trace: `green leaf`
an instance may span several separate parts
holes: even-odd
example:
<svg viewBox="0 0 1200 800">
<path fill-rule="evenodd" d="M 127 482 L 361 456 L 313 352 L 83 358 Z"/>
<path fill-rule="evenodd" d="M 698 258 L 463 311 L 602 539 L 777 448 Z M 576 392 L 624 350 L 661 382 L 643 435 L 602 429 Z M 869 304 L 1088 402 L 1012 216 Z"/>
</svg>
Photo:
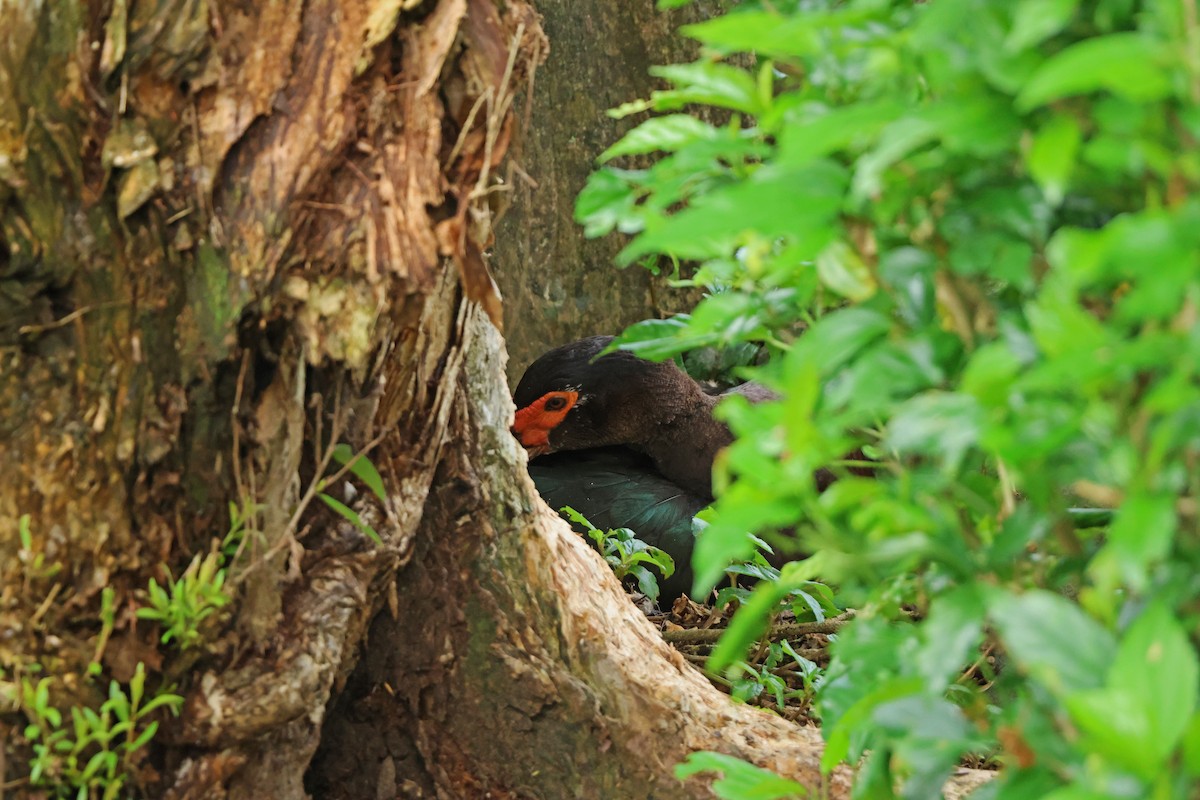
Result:
<svg viewBox="0 0 1200 800">
<path fill-rule="evenodd" d="M 108 759 L 112 754 L 107 751 L 100 751 L 93 755 L 89 760 L 80 776 L 80 780 L 84 782 L 90 781 L 105 764 Z"/>
<path fill-rule="evenodd" d="M 655 92 L 653 98 L 656 107 L 662 109 L 677 109 L 691 103 L 701 103 L 757 115 L 763 111 L 754 78 L 744 70 L 725 64 L 703 60 L 688 64 L 680 64 L 652 67 L 649 73 L 674 84 L 676 88 L 672 90 Z"/>
<path fill-rule="evenodd" d="M 1020 0 L 1013 13 L 1014 24 L 1005 41 L 1005 49 L 1011 51 L 1019 51 L 1038 44 L 1059 32 L 1071 21 L 1080 0 Z"/>
<path fill-rule="evenodd" d="M 30 523 L 31 519 L 31 515 L 27 513 L 20 516 L 18 522 L 19 537 L 22 549 L 28 551 L 32 550 L 32 539 Z"/>
<path fill-rule="evenodd" d="M 142 748 L 153 739 L 157 732 L 159 724 L 157 721 L 152 721 L 146 728 L 129 746 L 129 750 L 136 751 Z"/>
<path fill-rule="evenodd" d="M 749 647 L 763 634 L 772 614 L 790 590 L 781 582 L 760 582 L 745 602 L 734 615 L 727 628 L 721 636 L 706 665 L 710 671 L 719 673 L 727 669 L 744 656 Z"/>
<path fill-rule="evenodd" d="M 787 357 L 788 367 L 807 365 L 816 365 L 823 377 L 827 377 L 869 345 L 884 336 L 891 329 L 891 322 L 888 317 L 872 309 L 852 307 L 829 313 L 807 331 Z"/>
<path fill-rule="evenodd" d="M 1080 126 L 1074 117 L 1066 114 L 1058 114 L 1037 131 L 1026 157 L 1026 163 L 1031 175 L 1038 183 L 1050 204 L 1056 206 L 1062 202 L 1075 162 L 1081 140 Z"/>
<path fill-rule="evenodd" d="M 871 716 L 873 723 L 885 729 L 890 729 L 903 735 L 927 741 L 948 740 L 960 740 L 969 737 L 970 728 L 960 709 L 941 697 L 922 694 L 901 697 L 881 703 L 874 708 Z"/>
<path fill-rule="evenodd" d="M 1110 529 L 1107 548 L 1111 550 L 1123 580 L 1136 590 L 1144 590 L 1149 580 L 1148 567 L 1163 560 L 1169 555 L 1177 527 L 1174 495 L 1167 493 L 1150 494 L 1134 493 L 1123 502 Z"/>
<path fill-rule="evenodd" d="M 709 592 L 724 575 L 726 567 L 731 563 L 749 558 L 755 551 L 755 540 L 748 532 L 783 525 L 795 521 L 795 506 L 785 498 L 773 497 L 743 480 L 732 486 L 721 498 L 721 513 L 697 540 L 693 556 L 694 578 L 693 596 L 702 596 Z"/>
<path fill-rule="evenodd" d="M 355 511 L 339 501 L 324 493 L 318 493 L 318 497 L 341 516 L 352 523 L 362 532 L 378 544 L 382 544 L 382 540 L 374 529 L 367 525 Z"/>
<path fill-rule="evenodd" d="M 823 284 L 836 293 L 854 302 L 861 302 L 874 295 L 877 289 L 876 281 L 870 269 L 854 249 L 843 242 L 835 241 L 828 246 L 817 256 L 816 263 L 818 273 Z"/>
<path fill-rule="evenodd" d="M 791 798 L 804 798 L 809 796 L 807 789 L 802 785 L 730 755 L 707 751 L 698 751 L 690 754 L 687 760 L 675 766 L 675 775 L 680 781 L 702 772 L 719 772 L 723 776 L 714 782 L 712 788 L 716 795 L 723 800 L 787 800 Z"/>
<path fill-rule="evenodd" d="M 926 454 L 942 460 L 946 470 L 953 472 L 957 470 L 966 452 L 977 444 L 982 424 L 982 412 L 976 399 L 966 394 L 930 391 L 915 397 L 897 407 L 887 428 L 887 445 L 901 452 Z"/>
<path fill-rule="evenodd" d="M 856 702 L 833 725 L 822 729 L 827 743 L 821 759 L 821 768 L 826 774 L 850 755 L 852 737 L 872 716 L 876 708 L 891 701 L 919 694 L 923 688 L 922 679 L 911 677 L 889 679 L 876 685 Z"/>
<path fill-rule="evenodd" d="M 1183 762 L 1188 774 L 1194 777 L 1200 777 L 1200 712 L 1194 712 L 1191 717 L 1183 738 Z"/>
<path fill-rule="evenodd" d="M 1120 644 L 1109 674 L 1109 685 L 1118 691 L 1126 692 L 1145 713 L 1149 728 L 1149 736 L 1144 745 L 1153 751 L 1155 759 L 1145 777 L 1153 777 L 1173 751 L 1186 730 L 1190 718 L 1196 710 L 1200 671 L 1197 656 L 1182 626 L 1162 603 L 1156 603 L 1143 612 L 1127 631 Z"/>
<path fill-rule="evenodd" d="M 359 453 L 356 459 L 351 447 L 345 443 L 335 446 L 333 453 L 333 459 L 343 466 L 353 460 L 353 464 L 350 468 L 350 472 L 360 479 L 375 495 L 382 502 L 386 502 L 386 495 L 382 478 L 372 462 L 367 458 L 365 453 Z"/>
<path fill-rule="evenodd" d="M 144 690 L 146 675 L 144 663 L 139 661 L 136 666 L 134 675 L 131 678 L 129 684 L 130 691 L 129 695 L 131 704 L 135 708 L 139 706 L 144 695 Z"/>
<path fill-rule="evenodd" d="M 794 56 L 818 52 L 822 42 L 817 23 L 823 15 L 811 14 L 786 16 L 768 11 L 743 10 L 737 13 L 725 14 L 700 23 L 683 26 L 680 32 L 707 45 L 730 51 L 754 52 L 762 56 Z"/>
<path fill-rule="evenodd" d="M 972 585 L 957 587 L 932 601 L 926 620 L 920 626 L 921 644 L 914 660 L 914 665 L 924 677 L 929 687 L 944 687 L 953 679 L 961 675 L 963 665 L 971 661 L 982 639 L 985 607 L 979 592 Z"/>
<path fill-rule="evenodd" d="M 695 199 L 691 206 L 671 216 L 652 229 L 648 229 L 619 254 L 618 263 L 625 266 L 646 254 L 654 252 L 669 253 L 681 258 L 708 258 L 728 254 L 740 240 L 753 233 L 769 239 L 787 236 L 811 236 L 819 240 L 829 240 L 830 226 L 840 207 L 846 176 L 842 167 L 829 162 L 817 162 L 804 169 L 761 168 L 746 180 L 716 189 Z"/>
<path fill-rule="evenodd" d="M 640 565 L 636 565 L 628 569 L 628 574 L 634 576 L 640 592 L 652 601 L 656 601 L 659 595 L 660 591 L 657 578 L 650 570 Z"/>
<path fill-rule="evenodd" d="M 641 211 L 636 207 L 632 184 L 633 172 L 606 168 L 592 172 L 576 201 L 575 220 L 584 225 L 585 236 L 592 238 L 606 234 L 614 230 L 629 233 L 640 231 L 643 226 Z"/>
<path fill-rule="evenodd" d="M 1076 605 L 1060 595 L 1042 590 L 1033 590 L 1020 595 L 997 593 L 988 602 L 989 613 L 1003 640 L 1010 656 L 1020 669 L 1055 693 L 1060 695 L 1075 690 L 1099 687 L 1107 670 L 1115 644 L 1111 633 L 1086 614 Z"/>
<path fill-rule="evenodd" d="M 1171 80 L 1162 65 L 1164 52 L 1152 39 L 1140 33 L 1118 33 L 1078 42 L 1066 48 L 1047 61 L 1037 70 L 1016 99 L 1017 110 L 1027 111 L 1060 98 L 1102 90 L 1139 102 L 1161 99 L 1171 92 Z"/>
<path fill-rule="evenodd" d="M 628 132 L 616 143 L 603 152 L 598 160 L 601 164 L 620 156 L 642 154 L 659 151 L 674 152 L 693 142 L 700 140 L 713 141 L 720 135 L 716 128 L 692 116 L 683 113 L 650 118 Z"/>
<path fill-rule="evenodd" d="M 651 361 L 663 361 L 691 349 L 714 343 L 715 336 L 698 337 L 687 334 L 689 315 L 681 314 L 667 319 L 654 319 L 641 321 L 629 326 L 613 340 L 611 348 L 625 350 Z"/>
<path fill-rule="evenodd" d="M 875 140 L 881 130 L 904 112 L 905 107 L 891 98 L 830 109 L 819 105 L 806 105 L 788 115 L 787 122 L 780 134 L 779 163 L 800 166 L 845 149 L 865 147 Z"/>
</svg>

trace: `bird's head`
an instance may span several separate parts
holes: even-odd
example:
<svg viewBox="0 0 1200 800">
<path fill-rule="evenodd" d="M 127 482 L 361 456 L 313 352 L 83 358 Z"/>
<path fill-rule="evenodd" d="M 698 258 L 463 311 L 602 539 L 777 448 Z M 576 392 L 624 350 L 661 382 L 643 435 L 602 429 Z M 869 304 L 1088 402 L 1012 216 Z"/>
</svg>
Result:
<svg viewBox="0 0 1200 800">
<path fill-rule="evenodd" d="M 513 394 L 517 409 L 512 430 L 531 457 L 561 450 L 577 450 L 633 442 L 646 417 L 654 414 L 644 406 L 660 394 L 659 388 L 684 376 L 672 363 L 656 364 L 622 351 L 599 355 L 612 341 L 612 336 L 594 336 L 552 349 L 530 364 Z"/>
</svg>

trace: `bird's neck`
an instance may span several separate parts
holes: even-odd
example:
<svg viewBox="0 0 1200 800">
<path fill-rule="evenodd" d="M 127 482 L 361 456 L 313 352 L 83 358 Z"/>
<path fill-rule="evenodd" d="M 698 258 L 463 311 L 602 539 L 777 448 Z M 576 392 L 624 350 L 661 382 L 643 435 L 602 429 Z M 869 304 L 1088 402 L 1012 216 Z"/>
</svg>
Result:
<svg viewBox="0 0 1200 800">
<path fill-rule="evenodd" d="M 692 390 L 676 400 L 669 415 L 665 414 L 651 425 L 637 447 L 653 460 L 657 468 L 665 477 L 698 496 L 712 499 L 712 465 L 718 451 L 732 442 L 732 435 L 727 426 L 713 417 L 712 411 L 718 398 L 707 396 L 689 379 Z"/>
</svg>

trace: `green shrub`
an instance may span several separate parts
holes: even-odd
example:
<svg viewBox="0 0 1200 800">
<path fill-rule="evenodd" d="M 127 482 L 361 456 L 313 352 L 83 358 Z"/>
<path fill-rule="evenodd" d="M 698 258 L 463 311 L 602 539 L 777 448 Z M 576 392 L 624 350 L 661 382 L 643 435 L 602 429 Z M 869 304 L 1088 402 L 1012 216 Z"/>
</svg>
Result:
<svg viewBox="0 0 1200 800">
<path fill-rule="evenodd" d="M 817 700 L 828 745 L 825 766 L 860 762 L 856 796 L 929 798 L 966 753 L 995 755 L 1003 774 L 976 797 L 1005 798 L 1188 797 L 1200 772 L 1197 653 L 1200 449 L 1200 24 L 1192 0 L 934 0 L 763 0 L 683 30 L 706 48 L 699 61 L 656 69 L 670 87 L 618 112 L 656 111 L 600 158 L 657 154 L 648 168 L 599 168 L 578 200 L 577 214 L 590 235 L 631 234 L 620 263 L 692 261 L 708 296 L 690 315 L 634 326 L 622 346 L 656 359 L 701 346 L 763 343 L 773 358 L 748 374 L 780 391 L 781 401 L 757 407 L 731 399 L 719 411 L 740 436 L 717 466 L 717 513 L 696 548 L 697 582 L 712 587 L 728 562 L 753 552 L 750 537 L 787 529 L 811 557 L 783 572 L 793 582 L 818 576 L 861 613 L 838 639 Z M 1070 510 L 1078 505 L 1118 508 L 1109 528 L 1077 529 Z M 731 121 L 718 127 L 680 111 L 699 104 L 723 109 Z M 998 660 L 995 674 L 962 678 L 983 651 Z M 857 450 L 879 462 L 876 478 L 850 474 Z M 810 476 L 824 466 L 843 478 L 819 495 Z M 744 639 L 722 648 L 716 668 L 735 663 Z M 738 615 L 771 613 L 772 605 L 751 600 Z"/>
</svg>

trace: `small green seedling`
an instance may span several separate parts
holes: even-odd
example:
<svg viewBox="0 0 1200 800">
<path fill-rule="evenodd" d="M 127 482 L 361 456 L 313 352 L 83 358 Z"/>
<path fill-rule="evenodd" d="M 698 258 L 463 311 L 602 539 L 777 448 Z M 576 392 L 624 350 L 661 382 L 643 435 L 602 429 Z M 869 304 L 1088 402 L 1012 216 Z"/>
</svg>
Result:
<svg viewBox="0 0 1200 800">
<path fill-rule="evenodd" d="M 32 786 L 46 790 L 55 798 L 116 800 L 127 795 L 125 789 L 142 756 L 142 751 L 157 733 L 159 722 L 148 719 L 157 709 L 164 708 L 177 715 L 183 703 L 181 696 L 168 692 L 158 693 L 144 703 L 146 674 L 144 666 L 140 661 L 126 691 L 116 680 L 110 682 L 108 697 L 98 711 L 85 707 L 71 706 L 69 724 L 64 724 L 64 715 L 50 700 L 50 677 L 42 678 L 35 683 L 26 678 L 22 683 L 22 707 L 29 722 L 23 732 L 33 751 L 29 779 Z"/>
<path fill-rule="evenodd" d="M 150 605 L 137 610 L 138 618 L 160 622 L 163 630 L 161 641 L 165 644 L 174 640 L 181 651 L 197 645 L 203 638 L 199 627 L 205 620 L 230 602 L 230 596 L 224 592 L 225 571 L 221 566 L 223 558 L 220 552 L 213 552 L 204 557 L 197 555 L 178 580 L 169 576 L 166 587 L 162 587 L 152 577 L 148 587 Z"/>
<path fill-rule="evenodd" d="M 636 538 L 635 533 L 627 528 L 600 530 L 593 525 L 581 514 L 569 506 L 560 510 L 574 522 L 583 526 L 587 534 L 616 575 L 622 582 L 627 577 L 633 577 L 636 581 L 640 591 L 653 601 L 658 599 L 660 591 L 657 578 L 648 567 L 653 567 L 659 571 L 664 579 L 671 576 L 675 569 L 674 561 L 667 553 Z"/>
</svg>

